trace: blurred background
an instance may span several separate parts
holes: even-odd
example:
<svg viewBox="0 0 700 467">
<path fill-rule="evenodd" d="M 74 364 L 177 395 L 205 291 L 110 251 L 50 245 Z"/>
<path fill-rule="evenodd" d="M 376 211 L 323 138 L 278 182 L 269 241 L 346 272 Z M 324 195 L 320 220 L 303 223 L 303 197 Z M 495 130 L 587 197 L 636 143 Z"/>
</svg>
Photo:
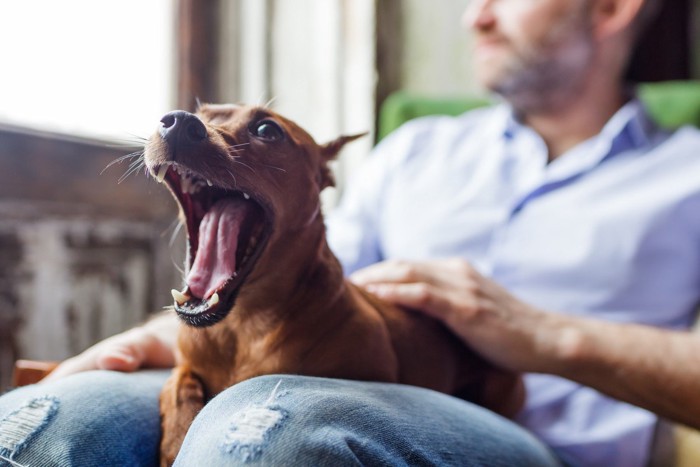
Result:
<svg viewBox="0 0 700 467">
<path fill-rule="evenodd" d="M 61 360 L 99 340 L 136 324 L 171 302 L 169 289 L 180 285 L 183 239 L 174 234 L 175 205 L 164 189 L 138 172 L 118 181 L 129 168 L 126 163 L 105 167 L 115 159 L 136 149 L 157 127 L 161 115 L 175 108 L 192 110 L 197 98 L 204 102 L 241 102 L 267 104 L 302 125 L 321 143 L 345 132 L 371 131 L 372 136 L 350 146 L 336 166 L 340 188 L 324 194 L 325 207 L 330 210 L 345 181 L 374 145 L 378 112 L 388 95 L 397 91 L 429 96 L 460 96 L 479 93 L 470 65 L 470 37 L 460 26 L 460 17 L 469 0 L 128 0 L 94 2 L 90 0 L 25 0 L 0 3 L 0 298 L 0 391 L 9 386 L 12 364 L 18 358 Z M 636 82 L 700 78 L 700 0 L 666 0 L 662 13 L 641 44 L 629 73 Z"/>
</svg>

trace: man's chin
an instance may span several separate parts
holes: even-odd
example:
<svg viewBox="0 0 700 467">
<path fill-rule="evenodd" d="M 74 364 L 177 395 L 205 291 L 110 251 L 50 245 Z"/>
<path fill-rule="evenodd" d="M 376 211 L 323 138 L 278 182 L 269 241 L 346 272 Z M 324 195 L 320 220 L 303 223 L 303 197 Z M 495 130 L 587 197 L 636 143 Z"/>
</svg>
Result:
<svg viewBox="0 0 700 467">
<path fill-rule="evenodd" d="M 500 73 L 492 68 L 488 73 L 477 73 L 476 78 L 477 81 L 481 87 L 489 92 L 506 97 L 504 94 L 508 94 L 512 87 L 512 77 L 508 76 L 505 72 L 500 72 Z"/>
<path fill-rule="evenodd" d="M 515 81 L 518 81 L 518 76 L 521 74 L 523 66 L 521 60 L 511 54 L 501 53 L 484 53 L 475 55 L 474 63 L 476 71 L 476 79 L 482 87 L 490 91 L 498 94 L 512 87 Z"/>
</svg>

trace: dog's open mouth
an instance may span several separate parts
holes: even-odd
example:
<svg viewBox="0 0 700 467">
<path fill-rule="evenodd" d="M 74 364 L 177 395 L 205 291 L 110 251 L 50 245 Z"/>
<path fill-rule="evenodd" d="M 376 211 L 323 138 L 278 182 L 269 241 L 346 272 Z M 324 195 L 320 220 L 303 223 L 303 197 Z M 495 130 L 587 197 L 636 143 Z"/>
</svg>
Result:
<svg viewBox="0 0 700 467">
<path fill-rule="evenodd" d="M 177 199 L 185 216 L 188 244 L 186 287 L 182 292 L 173 290 L 174 307 L 179 316 L 188 324 L 199 327 L 212 325 L 224 318 L 232 308 L 241 286 L 261 255 L 271 232 L 270 222 L 261 204 L 244 192 L 228 190 L 214 185 L 204 177 L 191 169 L 175 162 L 171 162 L 151 168 L 159 182 L 165 182 Z"/>
</svg>

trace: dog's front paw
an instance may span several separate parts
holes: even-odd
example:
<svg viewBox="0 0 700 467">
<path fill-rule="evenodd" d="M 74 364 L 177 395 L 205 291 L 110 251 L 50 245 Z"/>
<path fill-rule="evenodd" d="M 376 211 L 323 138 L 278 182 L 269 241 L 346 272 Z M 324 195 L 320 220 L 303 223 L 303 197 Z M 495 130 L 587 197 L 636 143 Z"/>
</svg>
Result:
<svg viewBox="0 0 700 467">
<path fill-rule="evenodd" d="M 178 453 L 188 429 L 197 414 L 203 408 L 205 394 L 203 386 L 200 380 L 186 368 L 177 367 L 165 384 L 160 394 L 160 405 L 162 436 L 160 446 L 160 467 L 166 467 L 172 465 Z"/>
</svg>

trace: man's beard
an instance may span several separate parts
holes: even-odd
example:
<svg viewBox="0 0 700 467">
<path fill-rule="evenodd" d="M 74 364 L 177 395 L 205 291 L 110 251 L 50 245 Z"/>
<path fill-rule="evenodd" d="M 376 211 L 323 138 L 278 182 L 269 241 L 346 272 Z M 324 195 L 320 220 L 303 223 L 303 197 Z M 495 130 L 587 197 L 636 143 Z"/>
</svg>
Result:
<svg viewBox="0 0 700 467">
<path fill-rule="evenodd" d="M 551 33 L 545 44 L 525 51 L 517 51 L 505 65 L 500 77 L 488 87 L 493 91 L 500 95 L 513 106 L 517 112 L 532 114 L 554 110 L 579 93 L 585 84 L 590 63 L 593 57 L 594 46 L 590 34 L 578 25 L 575 30 L 564 32 L 560 29 Z"/>
</svg>

